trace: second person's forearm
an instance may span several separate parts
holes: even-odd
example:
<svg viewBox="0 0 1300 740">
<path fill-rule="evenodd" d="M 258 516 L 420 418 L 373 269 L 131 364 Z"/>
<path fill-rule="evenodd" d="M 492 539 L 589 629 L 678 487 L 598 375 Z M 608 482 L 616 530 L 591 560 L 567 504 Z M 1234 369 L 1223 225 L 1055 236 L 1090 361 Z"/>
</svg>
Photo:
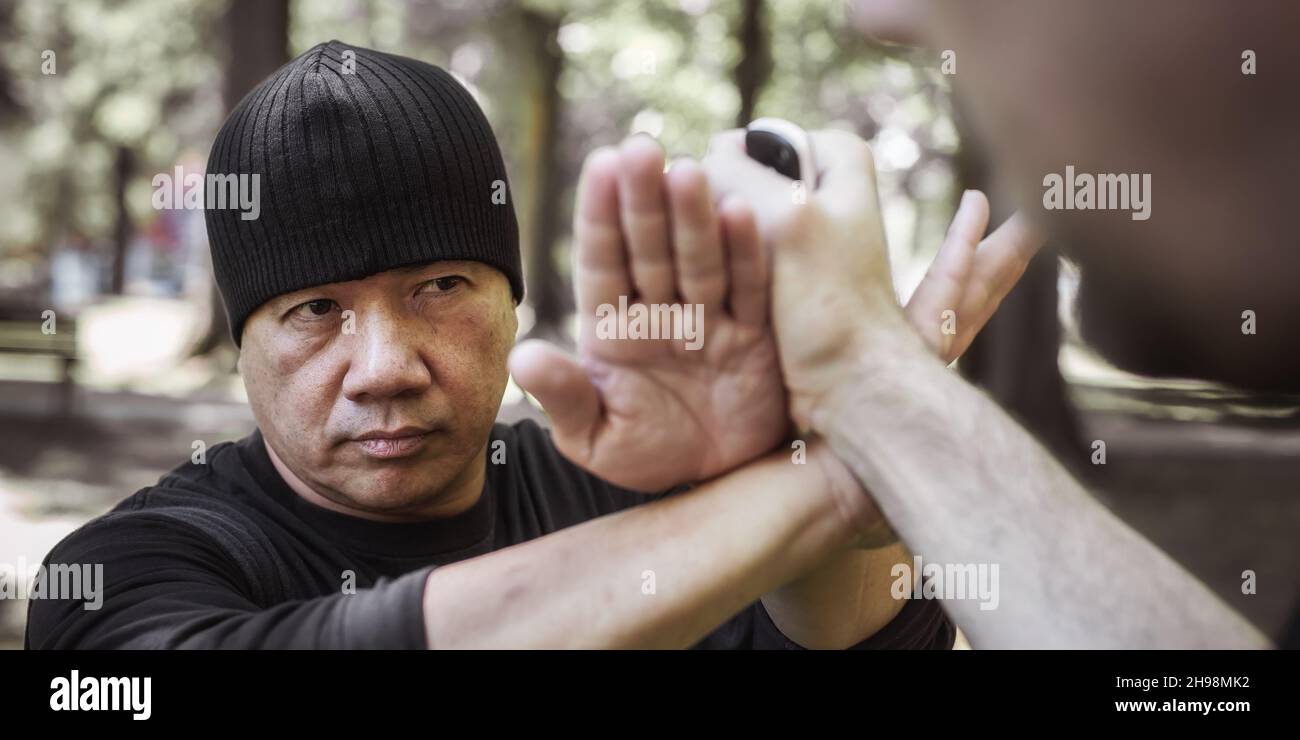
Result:
<svg viewBox="0 0 1300 740">
<path fill-rule="evenodd" d="M 927 354 L 916 338 L 899 331 L 869 337 L 857 365 L 845 375 L 835 400 L 811 421 L 870 491 L 892 525 L 922 561 L 940 565 L 975 565 L 999 569 L 997 600 L 950 599 L 944 605 L 976 647 L 1258 647 L 1267 644 L 1261 634 L 1170 558 L 1102 507 L 1031 437 L 990 400 Z"/>
</svg>

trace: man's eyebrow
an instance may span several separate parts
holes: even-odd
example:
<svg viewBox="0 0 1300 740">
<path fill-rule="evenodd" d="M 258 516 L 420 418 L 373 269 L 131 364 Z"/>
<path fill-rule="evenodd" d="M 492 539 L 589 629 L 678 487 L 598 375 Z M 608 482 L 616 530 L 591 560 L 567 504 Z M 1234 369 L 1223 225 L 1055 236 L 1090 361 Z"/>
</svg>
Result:
<svg viewBox="0 0 1300 740">
<path fill-rule="evenodd" d="M 403 274 L 412 274 L 434 267 L 437 263 L 424 263 L 422 264 L 413 265 L 397 268 L 393 271 Z"/>
<path fill-rule="evenodd" d="M 306 290 L 312 290 L 309 288 L 278 296 L 271 301 L 269 305 L 272 307 L 273 311 L 278 312 L 291 307 L 305 300 L 304 295 Z"/>
<path fill-rule="evenodd" d="M 268 304 L 277 310 L 284 308 L 288 308 L 308 300 L 312 300 L 314 295 L 318 295 L 326 290 L 329 284 L 310 286 L 277 296 L 269 301 Z"/>
<path fill-rule="evenodd" d="M 473 260 L 439 260 L 437 261 L 397 268 L 393 271 L 405 274 L 410 274 L 428 270 L 441 268 L 448 269 L 460 269 L 468 265 L 473 265 Z"/>
</svg>

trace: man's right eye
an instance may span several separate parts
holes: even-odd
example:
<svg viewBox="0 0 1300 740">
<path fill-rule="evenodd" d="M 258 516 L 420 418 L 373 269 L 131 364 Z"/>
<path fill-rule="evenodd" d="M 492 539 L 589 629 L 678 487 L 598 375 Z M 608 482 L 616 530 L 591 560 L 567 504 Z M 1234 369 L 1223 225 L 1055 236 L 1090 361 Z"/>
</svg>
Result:
<svg viewBox="0 0 1300 740">
<path fill-rule="evenodd" d="M 311 320 L 317 319 L 327 315 L 336 309 L 338 305 L 335 301 L 328 299 L 318 299 L 298 305 L 290 312 L 300 318 Z"/>
</svg>

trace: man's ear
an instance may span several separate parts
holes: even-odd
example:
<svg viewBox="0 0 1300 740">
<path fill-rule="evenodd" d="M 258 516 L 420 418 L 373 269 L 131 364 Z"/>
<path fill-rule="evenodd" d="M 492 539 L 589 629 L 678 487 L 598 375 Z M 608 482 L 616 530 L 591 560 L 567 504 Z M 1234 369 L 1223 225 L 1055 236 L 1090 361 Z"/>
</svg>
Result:
<svg viewBox="0 0 1300 740">
<path fill-rule="evenodd" d="M 512 336 L 518 336 L 519 320 L 519 314 L 518 312 L 521 305 L 520 301 L 512 297 L 512 301 L 511 320 L 513 324 L 511 331 Z"/>
</svg>

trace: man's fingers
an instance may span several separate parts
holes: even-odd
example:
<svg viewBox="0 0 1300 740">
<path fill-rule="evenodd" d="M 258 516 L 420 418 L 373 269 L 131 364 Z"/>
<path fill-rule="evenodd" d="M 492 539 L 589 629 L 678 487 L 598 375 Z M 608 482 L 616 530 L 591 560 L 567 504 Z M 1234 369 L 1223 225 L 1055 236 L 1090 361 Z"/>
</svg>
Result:
<svg viewBox="0 0 1300 740">
<path fill-rule="evenodd" d="M 1046 241 L 1045 235 L 1022 214 L 1017 212 L 981 242 L 975 254 L 971 277 L 966 293 L 965 302 L 967 311 L 976 313 L 980 318 L 979 327 L 989 318 L 1023 274 L 1030 260 Z"/>
<path fill-rule="evenodd" d="M 599 394 L 586 372 L 575 359 L 549 343 L 539 340 L 526 340 L 515 347 L 509 356 L 508 367 L 517 384 L 536 398 L 542 405 L 551 421 L 557 442 L 574 454 L 589 452 L 585 446 L 592 430 L 600 422 L 601 404 Z M 571 445 L 579 445 L 582 449 L 575 450 Z"/>
<path fill-rule="evenodd" d="M 665 177 L 671 216 L 671 227 L 678 293 L 685 302 L 702 304 L 707 312 L 714 312 L 721 308 L 727 287 L 727 277 L 721 231 L 709 190 L 707 179 L 699 165 L 689 159 L 675 162 Z"/>
<path fill-rule="evenodd" d="M 957 335 L 939 352 L 947 362 L 960 357 L 994 314 L 1002 301 L 1010 292 L 1027 267 L 1028 262 L 1045 241 L 1045 237 L 1020 214 L 1015 214 L 980 244 L 973 257 L 970 273 L 957 315 Z"/>
<path fill-rule="evenodd" d="M 593 315 L 600 304 L 616 304 L 619 296 L 632 294 L 632 285 L 619 215 L 618 182 L 619 153 L 615 148 L 605 147 L 595 151 L 587 159 L 580 179 L 578 202 L 575 219 L 575 286 L 578 298 L 578 310 L 584 315 Z"/>
<path fill-rule="evenodd" d="M 958 210 L 951 223 L 940 254 L 950 248 L 965 255 L 964 261 L 969 267 L 970 257 L 978 247 L 988 226 L 990 211 L 988 200 L 984 193 L 978 190 L 967 190 L 963 195 Z"/>
<path fill-rule="evenodd" d="M 646 136 L 632 136 L 620 147 L 620 164 L 618 172 L 620 213 L 630 261 L 632 280 L 640 300 L 649 303 L 671 303 L 675 298 L 673 266 L 669 243 L 669 217 L 666 205 L 663 178 L 664 154 L 658 143 Z"/>
<path fill-rule="evenodd" d="M 906 312 L 908 319 L 942 358 L 949 353 L 952 336 L 943 332 L 945 310 L 953 310 L 955 322 L 966 320 L 958 312 L 965 310 L 963 300 L 977 248 L 987 226 L 989 211 L 987 198 L 980 191 L 972 190 L 964 194 L 944 241 L 924 277 L 907 304 Z"/>
<path fill-rule="evenodd" d="M 754 326 L 765 326 L 768 319 L 768 267 L 766 254 L 762 247 L 753 211 L 741 196 L 731 195 L 724 199 L 720 206 L 720 218 L 727 248 L 729 283 L 728 307 L 732 316 L 739 323 Z"/>
</svg>

